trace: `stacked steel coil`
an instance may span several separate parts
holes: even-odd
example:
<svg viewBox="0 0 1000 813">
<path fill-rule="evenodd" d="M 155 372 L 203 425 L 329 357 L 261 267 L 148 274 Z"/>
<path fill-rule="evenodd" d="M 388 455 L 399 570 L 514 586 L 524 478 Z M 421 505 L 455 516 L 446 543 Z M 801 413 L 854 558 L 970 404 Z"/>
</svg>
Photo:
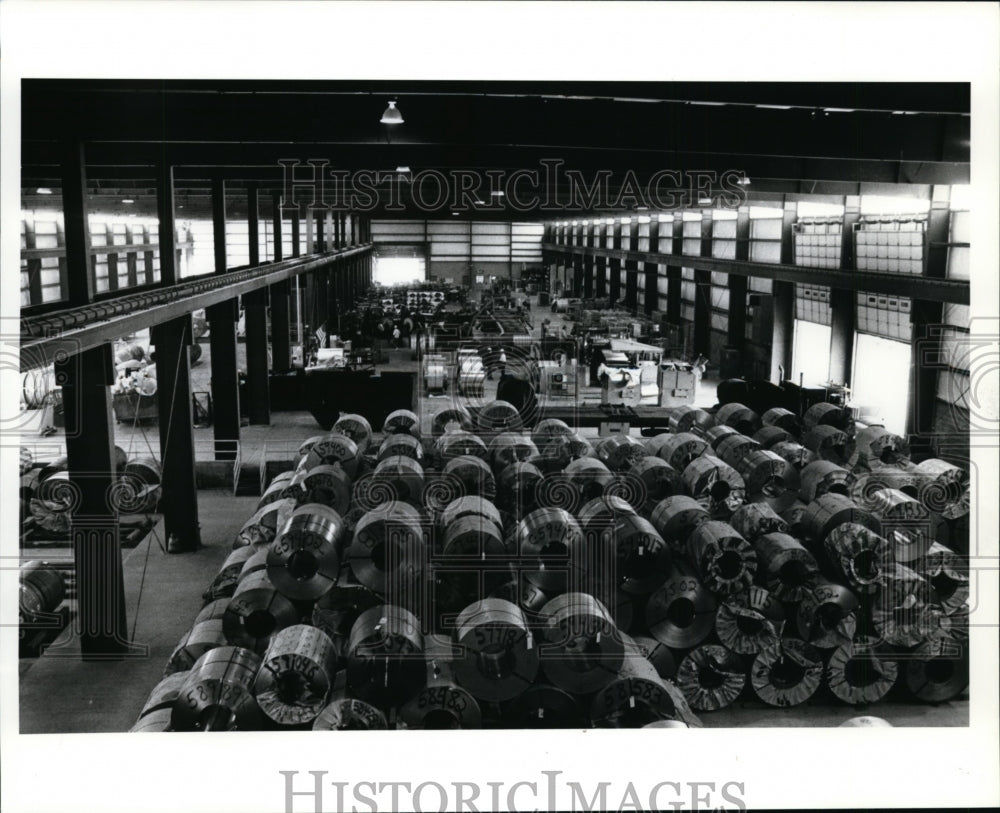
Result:
<svg viewBox="0 0 1000 813">
<path fill-rule="evenodd" d="M 685 407 L 670 411 L 670 431 L 645 439 L 620 434 L 591 443 L 561 421 L 549 419 L 527 428 L 510 404 L 494 402 L 479 409 L 449 408 L 433 418 L 431 438 L 420 438 L 418 417 L 404 409 L 390 415 L 378 436 L 361 416 L 343 416 L 332 433 L 305 441 L 293 471 L 275 477 L 205 595 L 206 605 L 171 657 L 165 674 L 133 730 L 223 730 L 261 727 L 331 729 L 701 725 L 698 716 L 740 701 L 787 709 L 824 693 L 849 704 L 874 703 L 896 686 L 921 701 L 940 702 L 959 696 L 967 682 L 968 563 L 958 539 L 968 480 L 943 461 L 913 464 L 904 443 L 884 432 L 855 430 L 832 404 L 811 408 L 802 419 L 777 407 L 759 415 L 741 404 L 728 404 L 715 415 Z"/>
</svg>

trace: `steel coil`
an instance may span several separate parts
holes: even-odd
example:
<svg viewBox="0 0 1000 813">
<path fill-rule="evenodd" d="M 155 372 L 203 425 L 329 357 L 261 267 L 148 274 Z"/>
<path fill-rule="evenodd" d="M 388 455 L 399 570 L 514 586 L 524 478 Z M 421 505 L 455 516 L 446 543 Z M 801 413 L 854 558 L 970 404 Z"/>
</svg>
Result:
<svg viewBox="0 0 1000 813">
<path fill-rule="evenodd" d="M 872 496 L 871 506 L 881 525 L 881 533 L 892 545 L 894 559 L 899 562 L 912 562 L 919 559 L 927 553 L 934 541 L 936 531 L 929 512 L 923 504 L 898 490 L 892 489 L 881 489 Z"/>
<path fill-rule="evenodd" d="M 825 402 L 821 402 L 813 405 L 807 409 L 803 416 L 803 426 L 807 429 L 820 425 L 826 425 L 834 427 L 848 434 L 852 438 L 855 431 L 855 422 L 850 409 Z"/>
<path fill-rule="evenodd" d="M 715 624 L 715 630 L 720 642 L 727 648 L 740 655 L 754 655 L 775 644 L 780 638 L 785 622 L 784 608 L 778 599 L 768 591 L 755 585 L 747 590 L 729 597 L 719 606 Z"/>
<path fill-rule="evenodd" d="M 347 696 L 344 692 L 332 694 L 329 703 L 313 721 L 312 731 L 355 731 L 386 730 L 389 726 L 384 713 L 377 707 L 360 699 Z"/>
<path fill-rule="evenodd" d="M 393 456 L 380 461 L 375 468 L 370 485 L 372 498 L 376 495 L 383 496 L 378 502 L 393 500 L 400 501 L 415 506 L 422 506 L 425 483 L 423 467 L 415 460 L 404 456 Z"/>
<path fill-rule="evenodd" d="M 159 733 L 172 731 L 171 724 L 172 708 L 164 708 L 150 713 L 138 719 L 134 725 L 129 729 L 129 733 Z"/>
<path fill-rule="evenodd" d="M 482 497 L 476 496 L 467 496 L 455 500 L 446 507 L 440 516 L 440 527 L 444 532 L 457 521 L 465 517 L 484 517 L 500 531 L 503 526 L 500 513 L 492 502 Z"/>
<path fill-rule="evenodd" d="M 453 675 L 454 647 L 449 637 L 437 635 L 428 635 L 425 640 L 426 673 L 424 686 L 400 708 L 400 717 L 409 728 L 430 730 L 435 729 L 477 729 L 482 727 L 482 713 L 478 703 L 471 693 L 457 683 Z"/>
<path fill-rule="evenodd" d="M 850 461 L 851 467 L 869 467 L 875 462 L 887 465 L 892 465 L 908 462 L 910 458 L 910 450 L 909 445 L 905 439 L 888 431 L 882 426 L 868 426 L 857 433 L 855 437 L 855 446 Z"/>
<path fill-rule="evenodd" d="M 668 436 L 657 453 L 659 457 L 667 462 L 677 471 L 683 471 L 690 463 L 704 454 L 708 448 L 706 441 L 688 432 L 683 432 Z"/>
<path fill-rule="evenodd" d="M 766 410 L 761 417 L 763 428 L 772 427 L 783 429 L 793 436 L 798 436 L 801 430 L 801 424 L 797 416 L 789 410 L 779 407 L 776 407 Z"/>
<path fill-rule="evenodd" d="M 227 641 L 231 644 L 262 654 L 267 648 L 273 635 L 285 628 L 299 622 L 299 613 L 289 599 L 279 592 L 270 581 L 266 569 L 251 573 L 241 580 L 228 604 L 223 620 L 223 630 Z"/>
<path fill-rule="evenodd" d="M 456 497 L 473 496 L 480 496 L 488 500 L 493 499 L 496 495 L 496 483 L 494 475 L 488 464 L 479 457 L 467 455 L 453 458 L 447 462 L 443 470 L 445 476 L 456 479 L 460 493 Z"/>
<path fill-rule="evenodd" d="M 677 683 L 692 709 L 699 711 L 715 711 L 729 706 L 743 691 L 747 678 L 746 669 L 742 660 L 737 654 L 719 645 L 703 645 L 688 653 L 682 660 L 678 668 Z"/>
<path fill-rule="evenodd" d="M 733 468 L 715 456 L 706 454 L 694 460 L 683 470 L 682 478 L 689 495 L 705 505 L 710 514 L 728 516 L 745 502 L 746 488 L 742 476 Z"/>
<path fill-rule="evenodd" d="M 276 501 L 287 498 L 293 498 L 297 497 L 296 491 L 291 488 L 291 484 L 297 473 L 294 469 L 280 473 L 273 478 L 258 502 L 257 506 L 258 510 Z"/>
<path fill-rule="evenodd" d="M 736 429 L 727 425 L 717 425 L 707 429 L 704 433 L 704 440 L 712 447 L 713 451 L 717 449 L 718 444 L 727 437 L 735 435 L 742 435 Z"/>
<path fill-rule="evenodd" d="M 796 436 L 792 434 L 785 429 L 777 426 L 764 426 L 753 435 L 752 439 L 758 443 L 762 449 L 766 449 L 770 450 L 779 443 L 790 441 L 794 442 Z"/>
<path fill-rule="evenodd" d="M 941 703 L 955 699 L 967 689 L 969 684 L 969 653 L 966 647 L 951 641 L 937 640 L 924 643 L 907 656 L 902 662 L 902 681 L 909 693 L 915 698 L 928 703 Z"/>
<path fill-rule="evenodd" d="M 519 410 L 512 404 L 502 400 L 495 400 L 482 407 L 478 412 L 476 423 L 480 431 L 489 433 L 503 431 L 518 431 L 524 426 Z"/>
<path fill-rule="evenodd" d="M 891 723 L 882 718 L 871 716 L 859 716 L 848 719 L 838 727 L 884 728 L 893 727 Z"/>
<path fill-rule="evenodd" d="M 625 471 L 638 461 L 647 456 L 648 452 L 644 444 L 626 434 L 616 434 L 603 439 L 598 443 L 595 450 L 598 458 L 612 471 Z"/>
<path fill-rule="evenodd" d="M 241 583 L 249 576 L 265 570 L 267 560 L 268 548 L 262 546 L 253 550 L 248 558 L 245 559 L 237 577 L 237 584 Z"/>
<path fill-rule="evenodd" d="M 495 472 L 500 472 L 508 466 L 518 462 L 527 462 L 538 455 L 538 450 L 532 440 L 526 436 L 511 432 L 501 432 L 495 436 L 488 446 L 488 450 L 492 463 Z"/>
<path fill-rule="evenodd" d="M 525 691 L 534 681 L 539 669 L 539 652 L 522 611 L 515 605 L 502 599 L 488 598 L 470 605 L 461 612 L 456 621 L 455 640 L 460 650 L 452 668 L 459 683 L 479 699 L 487 701 L 504 701 L 512 699 Z"/>
<path fill-rule="evenodd" d="M 423 638 L 417 618 L 406 609 L 393 605 L 381 605 L 362 612 L 353 625 L 348 642 L 347 684 L 359 698 L 378 704 L 397 704 L 407 699 L 422 682 L 424 670 Z"/>
<path fill-rule="evenodd" d="M 744 504 L 734 512 L 728 521 L 739 534 L 752 543 L 765 534 L 774 533 L 788 533 L 789 527 L 787 522 L 766 502 L 757 502 Z"/>
<path fill-rule="evenodd" d="M 677 663 L 671 650 L 666 646 L 650 637 L 642 636 L 633 636 L 633 641 L 646 659 L 651 663 L 660 677 L 664 679 L 672 680 L 676 677 Z"/>
<path fill-rule="evenodd" d="M 260 713 L 251 691 L 254 679 L 261 662 L 260 657 L 250 650 L 235 646 L 213 648 L 201 656 L 191 669 L 174 703 L 171 719 L 172 728 L 177 731 L 211 731 L 252 730 L 259 727 Z"/>
<path fill-rule="evenodd" d="M 630 501 L 634 507 L 639 508 L 650 502 L 658 503 L 668 497 L 683 494 L 683 481 L 680 473 L 660 457 L 647 456 L 635 461 L 628 473 L 641 484 L 641 500 Z"/>
<path fill-rule="evenodd" d="M 779 455 L 796 468 L 800 470 L 810 463 L 817 459 L 816 454 L 800 444 L 792 441 L 780 441 L 771 446 L 770 450 Z"/>
<path fill-rule="evenodd" d="M 398 409 L 389 414 L 386 418 L 383 424 L 382 431 L 384 435 L 402 434 L 409 435 L 419 438 L 420 434 L 420 421 L 418 416 L 410 410 L 404 409 Z"/>
<path fill-rule="evenodd" d="M 751 435 L 761 427 L 761 419 L 759 415 L 747 406 L 739 403 L 730 403 L 722 406 L 717 410 L 715 417 L 716 425 L 725 425 L 733 428 L 745 435 Z"/>
<path fill-rule="evenodd" d="M 223 616 L 218 614 L 218 606 L 227 607 L 229 603 L 225 598 L 209 604 L 217 615 L 213 617 L 197 620 L 192 627 L 180 640 L 168 659 L 163 675 L 168 675 L 180 672 L 187 672 L 204 653 L 212 649 L 228 644 L 223 628 Z"/>
<path fill-rule="evenodd" d="M 411 506 L 402 502 L 389 502 L 368 513 L 360 520 L 355 529 L 353 540 L 347 551 L 347 559 L 357 580 L 370 589 L 384 594 L 392 580 L 412 585 L 419 580 L 425 560 L 425 541 L 420 514 Z"/>
<path fill-rule="evenodd" d="M 537 564 L 538 570 L 526 573 L 526 578 L 543 590 L 555 595 L 566 591 L 569 585 L 585 583 L 586 569 L 583 532 L 575 518 L 565 510 L 556 508 L 542 508 L 531 513 L 520 522 L 517 529 L 518 550 L 522 559 Z"/>
<path fill-rule="evenodd" d="M 768 705 L 784 708 L 796 706 L 811 698 L 822 683 L 824 668 L 822 656 L 817 648 L 797 638 L 784 638 L 763 651 L 756 657 L 750 671 L 751 684 L 757 697 Z"/>
<path fill-rule="evenodd" d="M 584 504 L 577 515 L 577 520 L 585 534 L 592 528 L 597 531 L 609 531 L 618 517 L 628 515 L 635 515 L 636 511 L 630 503 L 620 497 L 612 495 L 605 495 L 593 499 Z"/>
<path fill-rule="evenodd" d="M 750 453 L 743 458 L 737 469 L 745 481 L 748 499 L 757 502 L 765 502 L 778 512 L 796 501 L 799 488 L 799 472 L 783 458 L 773 452 L 762 450 L 758 450 Z"/>
<path fill-rule="evenodd" d="M 246 521 L 236 535 L 233 544 L 233 549 L 250 546 L 265 546 L 273 542 L 278 530 L 287 520 L 296 507 L 296 501 L 290 498 L 282 498 L 263 505 Z"/>
<path fill-rule="evenodd" d="M 613 681 L 594 695 L 590 707 L 591 722 L 595 727 L 628 728 L 642 727 L 650 723 L 665 720 L 676 720 L 691 726 L 700 726 L 701 722 L 691 709 L 682 692 L 670 681 L 662 679 L 634 641 L 627 636 L 623 636 L 625 650 L 622 664 Z"/>
<path fill-rule="evenodd" d="M 542 628 L 542 645 L 540 651 L 541 668 L 551 682 L 573 694 L 588 694 L 598 690 L 614 679 L 620 667 L 624 654 L 624 646 L 615 624 L 605 607 L 590 594 L 573 592 L 560 595 L 546 604 L 541 612 L 545 622 Z"/>
<path fill-rule="evenodd" d="M 256 553 L 266 549 L 262 546 L 247 546 L 234 549 L 229 555 L 203 596 L 206 600 L 211 601 L 218 599 L 231 597 L 235 589 L 246 562 Z"/>
<path fill-rule="evenodd" d="M 62 602 L 66 593 L 63 574 L 46 562 L 32 560 L 21 565 L 19 572 L 19 624 L 38 624 L 51 619 L 50 614 L 54 612 Z"/>
<path fill-rule="evenodd" d="M 504 704 L 502 708 L 502 718 L 506 724 L 513 728 L 524 729 L 544 729 L 583 728 L 586 723 L 583 711 L 575 698 L 567 692 L 549 684 L 536 682 L 515 699 Z"/>
<path fill-rule="evenodd" d="M 935 542 L 915 565 L 919 574 L 925 578 L 933 589 L 944 612 L 950 616 L 966 606 L 970 595 L 969 565 L 968 559 L 959 555 L 945 546 Z"/>
<path fill-rule="evenodd" d="M 489 457 L 486 445 L 481 438 L 469 432 L 461 431 L 455 431 L 441 435 L 435 445 L 435 451 L 438 459 L 445 463 L 459 457 L 468 455 L 475 456 L 487 461 Z"/>
<path fill-rule="evenodd" d="M 827 493 L 810 502 L 803 513 L 801 521 L 804 536 L 818 545 L 822 543 L 833 529 L 846 522 L 852 522 L 866 527 L 878 534 L 882 533 L 882 523 L 876 515 L 862 507 L 849 498 L 835 493 Z"/>
<path fill-rule="evenodd" d="M 674 570 L 666 582 L 651 593 L 646 606 L 646 620 L 650 635 L 661 644 L 676 649 L 686 649 L 697 645 L 706 639 L 712 631 L 715 620 L 717 605 L 714 597 L 701 583 L 695 574 L 686 567 L 675 563 Z"/>
<path fill-rule="evenodd" d="M 300 467 L 307 471 L 317 466 L 338 464 L 352 480 L 356 477 L 360 456 L 357 445 L 346 435 L 331 433 L 321 437 L 311 446 Z"/>
<path fill-rule="evenodd" d="M 683 549 L 689 536 L 697 525 L 710 519 L 710 515 L 704 506 L 692 498 L 682 495 L 666 497 L 652 511 L 650 517 L 651 523 L 674 553 L 678 553 Z"/>
<path fill-rule="evenodd" d="M 470 432 L 475 428 L 475 423 L 470 412 L 464 406 L 458 405 L 457 406 L 439 411 L 432 417 L 432 433 L 434 437 L 439 437 L 444 434 L 457 431 Z"/>
<path fill-rule="evenodd" d="M 342 516 L 351 509 L 351 481 L 347 474 L 337 465 L 320 465 L 308 471 L 300 481 L 301 490 L 298 500 L 300 504 L 322 504 Z"/>
<path fill-rule="evenodd" d="M 137 718 L 139 720 L 154 712 L 160 711 L 164 709 L 171 710 L 180 692 L 181 688 L 190 675 L 188 670 L 166 675 L 154 688 L 146 700 Z"/>
<path fill-rule="evenodd" d="M 875 629 L 884 641 L 895 646 L 912 647 L 921 644 L 940 629 L 938 621 L 941 611 L 928 605 L 937 601 L 927 581 L 914 571 L 898 562 L 885 569 L 871 609 L 871 617 Z"/>
<path fill-rule="evenodd" d="M 391 434 L 386 436 L 380 446 L 377 457 L 380 462 L 395 456 L 402 456 L 410 458 L 418 463 L 423 461 L 424 453 L 423 446 L 418 438 L 408 434 Z"/>
<path fill-rule="evenodd" d="M 837 647 L 831 655 L 826 667 L 825 676 L 827 684 L 834 695 L 846 703 L 854 705 L 875 703 L 883 698 L 896 682 L 898 671 L 897 663 L 880 656 L 868 643 L 860 641 L 853 643 L 845 643 Z"/>
<path fill-rule="evenodd" d="M 547 472 L 561 471 L 573 461 L 593 456 L 593 449 L 590 442 L 575 433 L 568 435 L 554 435 L 540 443 L 536 440 L 536 445 L 539 451 L 537 462 Z"/>
<path fill-rule="evenodd" d="M 715 456 L 734 468 L 739 469 L 747 455 L 759 450 L 759 444 L 746 435 L 736 433 L 723 437 L 717 444 Z"/>
<path fill-rule="evenodd" d="M 811 588 L 819 572 L 818 564 L 813 555 L 795 539 L 787 534 L 778 532 L 766 534 L 757 539 L 753 544 L 758 557 L 760 576 L 767 589 L 781 600 L 794 603 L 800 601 Z"/>
<path fill-rule="evenodd" d="M 626 515 L 615 517 L 608 537 L 602 534 L 599 538 L 601 546 L 593 545 L 594 540 L 588 537 L 588 550 L 592 563 L 591 581 L 600 579 L 631 596 L 647 595 L 666 581 L 671 570 L 672 558 L 669 547 L 651 523 L 639 515 Z M 604 572 L 611 573 L 612 566 L 615 579 L 602 579 Z"/>
<path fill-rule="evenodd" d="M 500 472 L 498 479 L 498 502 L 503 509 L 515 516 L 525 516 L 536 508 L 543 478 L 541 471 L 531 463 L 518 462 L 510 465 Z"/>
<path fill-rule="evenodd" d="M 363 416 L 359 414 L 346 413 L 341 415 L 333 425 L 332 431 L 350 438 L 356 444 L 359 454 L 363 454 L 367 451 L 372 439 L 373 430 L 369 421 Z"/>
<path fill-rule="evenodd" d="M 548 418 L 539 421 L 532 430 L 532 440 L 539 449 L 554 437 L 571 437 L 577 433 L 567 424 L 563 420 Z"/>
<path fill-rule="evenodd" d="M 839 464 L 847 463 L 853 453 L 849 435 L 841 429 L 825 424 L 819 424 L 806 430 L 802 438 L 802 444 L 818 458 Z"/>
<path fill-rule="evenodd" d="M 354 579 L 349 567 L 342 566 L 338 579 L 331 589 L 315 602 L 311 616 L 311 624 L 326 633 L 333 643 L 339 658 L 346 659 L 348 638 L 354 623 L 362 612 L 385 603 L 383 598 Z"/>
<path fill-rule="evenodd" d="M 965 516 L 969 513 L 970 501 L 970 481 L 969 472 L 940 459 L 932 458 L 922 462 L 913 469 L 917 476 L 919 485 L 919 499 L 929 511 L 940 514 L 947 519 L 957 519 Z"/>
<path fill-rule="evenodd" d="M 345 531 L 343 521 L 337 512 L 325 505 L 312 503 L 301 506 L 293 513 L 270 546 L 267 557 L 267 574 L 272 584 L 284 595 L 292 599 L 314 600 L 329 590 L 338 577 L 340 566 L 340 552 Z"/>
<path fill-rule="evenodd" d="M 851 496 L 851 490 L 856 480 L 855 476 L 848 470 L 834 463 L 824 460 L 818 460 L 807 465 L 801 470 L 800 477 L 799 494 L 804 501 L 808 503 L 827 493 L 835 493 L 844 496 Z"/>
<path fill-rule="evenodd" d="M 824 538 L 823 549 L 834 573 L 859 594 L 867 594 L 874 593 L 882 581 L 883 572 L 892 562 L 892 548 L 884 538 L 862 525 L 850 521 L 836 527 Z"/>
<path fill-rule="evenodd" d="M 694 565 L 701 581 L 710 590 L 718 594 L 728 595 L 741 591 L 751 584 L 757 569 L 757 555 L 753 547 L 725 522 L 710 520 L 696 527 L 687 541 L 687 551 L 689 559 Z"/>
<path fill-rule="evenodd" d="M 275 635 L 263 659 L 253 686 L 253 693 L 262 712 L 275 723 L 282 726 L 296 726 L 313 722 L 324 708 L 336 671 L 336 655 L 333 642 L 325 633 L 313 626 L 302 624 L 286 628 Z"/>
<path fill-rule="evenodd" d="M 505 545 L 501 529 L 493 520 L 482 515 L 466 515 L 445 526 L 442 548 L 443 553 L 448 556 L 474 558 L 482 561 L 493 558 L 506 557 L 510 554 Z"/>
<path fill-rule="evenodd" d="M 668 424 L 672 433 L 677 434 L 707 429 L 715 424 L 714 418 L 704 410 L 685 405 L 681 405 L 668 411 Z"/>
<path fill-rule="evenodd" d="M 796 623 L 799 635 L 802 639 L 822 649 L 830 649 L 852 641 L 857 627 L 856 612 L 859 606 L 857 597 L 846 587 L 826 580 L 819 577 L 812 589 L 805 594 L 798 606 L 796 616 Z"/>
<path fill-rule="evenodd" d="M 606 465 L 596 458 L 581 458 L 571 462 L 564 471 L 565 476 L 579 494 L 581 504 L 603 495 L 608 488 L 614 481 L 614 477 Z"/>
<path fill-rule="evenodd" d="M 805 535 L 802 524 L 803 518 L 808 507 L 806 503 L 797 501 L 786 509 L 781 511 L 779 515 L 788 526 L 787 531 L 784 531 L 797 538 L 802 539 Z"/>
</svg>

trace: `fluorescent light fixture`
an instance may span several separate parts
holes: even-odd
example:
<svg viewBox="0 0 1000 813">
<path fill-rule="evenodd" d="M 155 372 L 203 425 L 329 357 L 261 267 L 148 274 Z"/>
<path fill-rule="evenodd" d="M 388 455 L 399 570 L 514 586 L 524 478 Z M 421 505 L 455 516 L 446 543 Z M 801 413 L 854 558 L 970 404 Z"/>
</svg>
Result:
<svg viewBox="0 0 1000 813">
<path fill-rule="evenodd" d="M 409 167 L 404 165 L 405 166 L 397 166 L 395 172 L 400 173 L 409 174 L 411 171 Z"/>
<path fill-rule="evenodd" d="M 737 184 L 743 186 L 748 186 L 751 182 L 748 176 L 744 174 L 737 180 Z"/>
<path fill-rule="evenodd" d="M 607 218 L 605 222 L 606 222 L 606 225 L 614 225 L 615 223 L 615 219 L 613 218 Z"/>
<path fill-rule="evenodd" d="M 485 205 L 485 202 L 482 200 L 477 198 L 474 203 L 476 204 L 474 205 Z"/>
<path fill-rule="evenodd" d="M 792 106 L 788 105 L 759 104 L 756 105 L 756 108 L 760 109 L 781 110 L 788 110 L 792 109 Z"/>
<path fill-rule="evenodd" d="M 459 213 L 457 212 L 452 212 L 452 215 L 455 216 L 459 216 Z"/>
<path fill-rule="evenodd" d="M 132 204 L 135 202 L 134 199 L 128 198 L 126 198 L 121 201 L 124 204 Z"/>
<path fill-rule="evenodd" d="M 630 218 L 632 217 L 621 217 L 620 220 L 621 224 L 630 224 L 632 219 Z"/>
<path fill-rule="evenodd" d="M 502 197 L 504 196 L 504 192 L 502 191 L 491 191 L 491 196 L 496 197 Z"/>
<path fill-rule="evenodd" d="M 661 223 L 672 222 L 674 218 L 673 215 L 660 213 L 658 216 L 658 221 Z"/>
<path fill-rule="evenodd" d="M 713 201 L 711 197 L 704 196 L 700 196 L 698 200 L 698 204 L 704 206 L 711 205 Z"/>
<path fill-rule="evenodd" d="M 574 226 L 574 227 L 578 225 L 578 221 L 572 221 L 572 226 Z"/>
<path fill-rule="evenodd" d="M 394 100 L 388 102 L 388 106 L 380 119 L 380 123 L 387 125 L 395 125 L 402 124 L 404 120 L 401 113 L 396 106 L 397 102 Z"/>
<path fill-rule="evenodd" d="M 689 101 L 689 104 L 697 106 L 704 106 L 717 107 L 724 106 L 727 104 L 725 102 L 703 101 Z"/>
<path fill-rule="evenodd" d="M 36 190 L 37 194 L 45 195 L 49 195 L 53 194 L 51 188 L 37 188 Z"/>
<path fill-rule="evenodd" d="M 651 222 L 651 218 L 648 216 L 643 215 L 638 217 L 638 222 L 641 224 L 647 224 Z"/>
<path fill-rule="evenodd" d="M 824 108 L 824 112 L 847 113 L 856 112 L 856 109 L 837 108 L 833 107 Z"/>
</svg>

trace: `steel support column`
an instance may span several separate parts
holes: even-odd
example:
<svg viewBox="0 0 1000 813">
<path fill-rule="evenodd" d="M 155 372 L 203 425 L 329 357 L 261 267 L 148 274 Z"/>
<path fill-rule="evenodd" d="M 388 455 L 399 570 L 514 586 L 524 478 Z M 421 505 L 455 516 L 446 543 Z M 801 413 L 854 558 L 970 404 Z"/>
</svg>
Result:
<svg viewBox="0 0 1000 813">
<path fill-rule="evenodd" d="M 56 361 L 55 372 L 61 382 L 64 411 L 69 483 L 75 502 L 70 521 L 77 586 L 77 627 L 83 659 L 108 659 L 122 656 L 129 647 L 118 519 L 113 472 L 114 442 L 109 388 L 115 377 L 110 345 L 103 345 Z M 78 201 L 63 211 L 76 213 L 74 220 L 79 220 L 82 210 Z M 81 222 L 72 223 L 67 215 L 67 232 L 80 229 Z"/>
<path fill-rule="evenodd" d="M 197 499 L 189 348 L 193 339 L 191 317 L 187 315 L 154 326 L 151 330 L 151 344 L 155 346 L 156 358 L 159 438 L 163 488 L 160 503 L 170 552 L 191 552 L 200 548 L 200 534 Z"/>
<path fill-rule="evenodd" d="M 831 340 L 830 349 L 829 380 L 835 383 L 848 385 L 851 380 L 854 343 L 856 304 L 856 293 L 853 289 L 831 288 L 830 293 L 831 323 Z M 854 225 L 860 220 L 860 197 L 850 197 L 845 200 L 845 205 L 841 249 L 841 270 L 853 270 L 855 266 L 854 237 Z"/>
<path fill-rule="evenodd" d="M 773 306 L 773 321 L 770 381 L 775 384 L 779 384 L 784 380 L 789 380 L 792 374 L 792 359 L 794 328 L 795 284 L 775 279 L 772 284 Z M 797 218 L 797 203 L 785 201 L 784 205 L 781 236 L 780 263 L 788 265 L 794 262 L 793 228 Z"/>
<path fill-rule="evenodd" d="M 610 282 L 609 295 L 610 305 L 613 309 L 621 298 L 621 273 L 622 261 L 618 258 L 612 258 L 609 260 Z M 620 221 L 617 217 L 612 227 L 612 250 L 620 250 L 622 247 L 622 234 Z"/>
<path fill-rule="evenodd" d="M 246 369 L 247 412 L 250 425 L 266 425 L 270 424 L 268 347 L 267 338 L 267 309 L 268 303 L 267 288 L 261 288 L 244 296 Z M 249 266 L 260 265 L 259 248 L 259 202 L 257 185 L 251 184 L 247 187 L 249 255 Z"/>
<path fill-rule="evenodd" d="M 711 359 L 711 271 L 695 269 L 695 313 L 694 336 L 694 351 Z M 710 212 L 706 210 L 702 213 L 701 228 L 701 256 L 712 256 L 712 220 Z"/>
<path fill-rule="evenodd" d="M 289 317 L 289 284 L 287 279 L 269 287 L 271 325 L 272 369 L 277 373 L 287 372 L 290 368 Z M 281 193 L 273 193 L 274 261 L 283 260 L 283 243 L 281 201 Z"/>
<path fill-rule="evenodd" d="M 747 295 L 749 278 L 741 275 L 729 275 L 728 280 L 729 302 L 727 347 L 740 351 L 740 371 L 744 369 L 746 361 L 742 351 L 746 340 Z M 741 261 L 749 261 L 750 245 L 750 219 L 748 206 L 740 206 L 737 212 L 735 258 Z"/>
<path fill-rule="evenodd" d="M 667 307 L 667 321 L 672 324 L 680 325 L 682 320 L 682 266 L 678 264 L 668 264 L 666 270 L 668 282 Z M 670 254 L 679 258 L 683 252 L 683 221 L 681 216 L 678 212 L 674 217 L 671 226 L 671 233 Z"/>
<path fill-rule="evenodd" d="M 598 298 L 603 298 L 607 296 L 608 283 L 607 274 L 608 263 L 606 257 L 600 256 L 596 258 L 595 269 L 595 296 Z M 600 247 L 607 247 L 607 226 L 606 221 L 599 221 L 596 227 L 597 245 Z"/>
<path fill-rule="evenodd" d="M 176 242 L 175 237 L 176 233 L 173 178 L 174 168 L 166 162 L 160 162 L 157 167 L 157 212 L 160 247 L 160 283 L 165 286 L 176 284 L 179 278 L 175 246 Z M 170 250 L 164 250 L 165 241 L 169 239 Z"/>
<path fill-rule="evenodd" d="M 96 281 L 91 266 L 91 247 L 87 213 L 86 194 L 87 186 L 83 143 L 76 140 L 64 142 L 62 152 L 62 184 L 66 269 L 65 287 L 70 305 L 86 305 L 93 301 Z"/>
<path fill-rule="evenodd" d="M 638 264 L 637 260 L 625 259 L 626 280 L 625 303 L 626 309 L 634 313 L 637 309 L 638 269 Z M 629 224 L 628 251 L 638 251 L 638 224 Z"/>
<path fill-rule="evenodd" d="M 209 307 L 206 314 L 210 325 L 211 385 L 213 404 L 213 427 L 216 460 L 235 460 L 240 434 L 240 414 L 236 331 L 238 314 L 236 298 Z M 225 182 L 217 176 L 212 183 L 212 194 L 215 274 L 225 273 L 227 264 L 226 237 Z"/>
<path fill-rule="evenodd" d="M 659 309 L 658 271 L 659 266 L 655 263 L 647 262 L 643 264 L 644 276 L 644 312 L 648 316 Z M 648 251 L 659 252 L 659 220 L 654 216 L 649 223 L 649 244 Z"/>
</svg>

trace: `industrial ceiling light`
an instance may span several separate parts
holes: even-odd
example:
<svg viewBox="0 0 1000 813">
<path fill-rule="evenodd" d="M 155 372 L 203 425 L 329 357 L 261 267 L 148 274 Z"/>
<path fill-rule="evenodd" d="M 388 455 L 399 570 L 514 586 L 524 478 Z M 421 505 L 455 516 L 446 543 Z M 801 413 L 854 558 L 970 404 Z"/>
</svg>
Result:
<svg viewBox="0 0 1000 813">
<path fill-rule="evenodd" d="M 403 165 L 396 167 L 396 172 L 402 174 L 408 174 L 411 172 L 410 167 Z"/>
<path fill-rule="evenodd" d="M 751 182 L 748 176 L 744 174 L 737 180 L 737 184 L 743 186 L 748 186 Z"/>
<path fill-rule="evenodd" d="M 698 200 L 698 204 L 702 206 L 707 206 L 712 204 L 712 198 L 705 195 L 701 195 Z"/>
<path fill-rule="evenodd" d="M 134 199 L 129 198 L 125 198 L 120 201 L 124 204 L 134 204 Z"/>
<path fill-rule="evenodd" d="M 53 194 L 51 188 L 37 188 L 36 190 L 37 194 L 44 195 L 49 195 Z"/>
<path fill-rule="evenodd" d="M 494 197 L 501 197 L 505 196 L 503 191 L 495 190 L 496 191 L 491 191 L 491 195 Z"/>
<path fill-rule="evenodd" d="M 401 113 L 396 106 L 396 100 L 388 101 L 388 106 L 384 112 L 380 120 L 381 123 L 387 125 L 393 125 L 402 124 L 404 120 Z"/>
</svg>

